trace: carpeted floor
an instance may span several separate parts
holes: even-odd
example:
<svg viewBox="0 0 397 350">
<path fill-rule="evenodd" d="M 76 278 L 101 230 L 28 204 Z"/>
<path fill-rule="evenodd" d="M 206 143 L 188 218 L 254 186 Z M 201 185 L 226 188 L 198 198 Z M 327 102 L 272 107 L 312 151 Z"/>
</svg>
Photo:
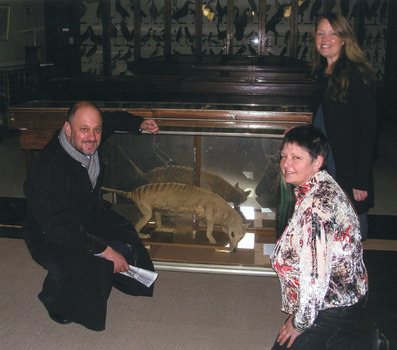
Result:
<svg viewBox="0 0 397 350">
<path fill-rule="evenodd" d="M 127 296 L 114 288 L 109 299 L 106 330 L 102 332 L 94 332 L 76 324 L 60 325 L 50 320 L 44 308 L 37 297 L 46 273 L 43 269 L 33 262 L 22 239 L 0 238 L 0 349 L 32 350 L 63 349 L 119 349 L 194 350 L 245 349 L 249 350 L 270 349 L 276 334 L 286 316 L 280 311 L 281 296 L 278 278 L 268 277 L 240 276 L 160 271 L 153 298 L 139 298 Z M 397 252 L 388 252 L 372 250 L 364 252 L 370 282 L 370 295 L 364 319 L 360 328 L 366 330 L 376 326 L 390 339 L 390 349 L 397 349 L 397 336 L 396 332 L 397 316 L 397 300 L 394 293 L 397 288 L 397 271 L 394 267 L 397 256 Z"/>
<path fill-rule="evenodd" d="M 154 298 L 139 298 L 128 296 L 113 288 L 108 304 L 108 313 L 106 330 L 101 332 L 90 331 L 77 324 L 60 325 L 50 320 L 44 308 L 37 298 L 46 272 L 32 261 L 22 240 L 16 239 L 0 238 L 0 349 L 31 350 L 76 349 L 182 350 L 257 349 L 270 349 L 277 332 L 285 317 L 280 311 L 280 289 L 278 279 L 269 277 L 235 276 L 159 271 Z"/>
</svg>

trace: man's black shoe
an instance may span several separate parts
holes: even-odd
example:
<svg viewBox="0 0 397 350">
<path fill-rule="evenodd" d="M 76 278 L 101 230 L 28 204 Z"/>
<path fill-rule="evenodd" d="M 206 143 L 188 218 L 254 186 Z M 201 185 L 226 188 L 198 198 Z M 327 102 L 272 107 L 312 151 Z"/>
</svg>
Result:
<svg viewBox="0 0 397 350">
<path fill-rule="evenodd" d="M 62 316 L 55 314 L 52 312 L 48 311 L 49 317 L 54 321 L 60 324 L 68 324 L 72 322 L 72 321 L 69 320 L 62 317 Z"/>
</svg>

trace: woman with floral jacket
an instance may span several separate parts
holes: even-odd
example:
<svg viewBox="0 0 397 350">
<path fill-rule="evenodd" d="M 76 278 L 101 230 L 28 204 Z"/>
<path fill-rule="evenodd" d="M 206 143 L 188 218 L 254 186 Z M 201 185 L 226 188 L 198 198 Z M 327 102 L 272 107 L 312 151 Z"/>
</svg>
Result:
<svg viewBox="0 0 397 350">
<path fill-rule="evenodd" d="M 294 186 L 294 192 L 297 200 L 294 211 L 288 225 L 276 245 L 271 258 L 273 267 L 280 279 L 282 292 L 282 310 L 289 315 L 285 323 L 280 330 L 273 349 L 299 349 L 310 350 L 331 349 L 338 345 L 353 341 L 351 336 L 361 319 L 363 314 L 368 286 L 367 272 L 364 264 L 359 221 L 357 215 L 345 193 L 325 169 L 328 150 L 328 144 L 326 138 L 318 128 L 310 126 L 292 128 L 286 135 L 282 145 L 280 166 L 285 182 Z"/>
</svg>

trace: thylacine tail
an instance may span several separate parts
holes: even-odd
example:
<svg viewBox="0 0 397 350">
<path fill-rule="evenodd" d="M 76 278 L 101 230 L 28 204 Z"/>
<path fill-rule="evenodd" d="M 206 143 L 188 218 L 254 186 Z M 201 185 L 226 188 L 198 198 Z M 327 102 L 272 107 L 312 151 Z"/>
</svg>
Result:
<svg viewBox="0 0 397 350">
<path fill-rule="evenodd" d="M 122 154 L 134 168 L 138 175 L 140 177 L 144 179 L 145 177 L 145 175 L 136 165 L 127 155 L 118 143 L 117 145 Z"/>
<path fill-rule="evenodd" d="M 105 187 L 101 187 L 101 188 L 103 191 L 115 193 L 125 197 L 131 199 L 132 195 L 131 196 L 131 192 L 128 192 L 120 190 L 112 189 Z"/>
</svg>

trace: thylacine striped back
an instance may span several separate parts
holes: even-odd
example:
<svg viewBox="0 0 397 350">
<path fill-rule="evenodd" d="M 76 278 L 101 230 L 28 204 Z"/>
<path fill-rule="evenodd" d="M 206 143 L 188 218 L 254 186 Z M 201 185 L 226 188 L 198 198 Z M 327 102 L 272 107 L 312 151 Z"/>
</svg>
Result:
<svg viewBox="0 0 397 350">
<path fill-rule="evenodd" d="M 138 175 L 146 181 L 150 183 L 167 182 L 172 182 L 193 185 L 195 185 L 192 167 L 185 166 L 171 165 L 154 168 L 146 173 L 143 173 L 138 167 L 126 154 L 118 144 L 118 147 L 123 155 L 134 168 Z M 237 206 L 246 201 L 250 191 L 244 191 L 238 187 L 238 183 L 234 186 L 232 185 L 219 175 L 210 171 L 201 168 L 201 187 L 219 195 L 225 200 L 232 203 Z"/>
<path fill-rule="evenodd" d="M 129 158 L 119 144 L 118 147 L 122 154 L 133 167 L 139 176 L 145 180 L 150 183 L 165 182 L 170 182 L 171 178 L 173 182 L 193 184 L 193 177 L 192 168 L 185 166 L 164 166 L 155 168 L 146 173 L 145 173 Z"/>
<path fill-rule="evenodd" d="M 214 193 L 193 185 L 184 184 L 173 182 L 161 182 L 159 183 L 152 183 L 144 185 L 134 190 L 133 193 L 135 192 L 140 194 L 163 193 L 165 192 L 170 193 L 182 192 L 186 195 L 191 194 L 196 194 L 206 192 L 209 196 L 213 196 L 214 198 L 218 198 L 223 201 L 221 197 Z"/>
<path fill-rule="evenodd" d="M 192 168 L 185 166 L 177 166 L 171 165 L 169 166 L 164 166 L 155 168 L 148 172 L 144 174 L 144 179 L 150 183 L 159 182 L 170 182 L 170 181 L 178 183 L 189 184 L 193 185 L 193 172 Z"/>
</svg>

